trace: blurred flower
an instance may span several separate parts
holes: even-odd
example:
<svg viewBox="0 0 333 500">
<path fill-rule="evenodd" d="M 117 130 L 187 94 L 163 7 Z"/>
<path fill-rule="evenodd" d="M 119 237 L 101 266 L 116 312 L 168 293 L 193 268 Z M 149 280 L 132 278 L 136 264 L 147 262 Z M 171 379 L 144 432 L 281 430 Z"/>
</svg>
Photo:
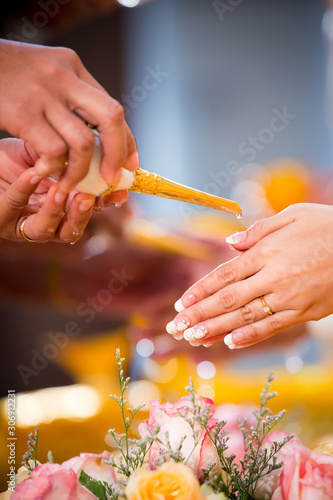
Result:
<svg viewBox="0 0 333 500">
<path fill-rule="evenodd" d="M 81 453 L 80 456 L 74 457 L 64 462 L 63 462 L 62 466 L 68 469 L 71 468 L 75 473 L 78 478 L 82 470 L 91 477 L 96 480 L 106 481 L 110 484 L 114 484 L 117 482 L 116 477 L 116 473 L 113 466 L 109 465 L 103 462 L 110 460 L 112 454 L 104 450 L 103 453 L 99 454 L 85 453 Z"/>
<path fill-rule="evenodd" d="M 273 493 L 276 489 L 282 472 L 282 468 L 271 471 L 268 475 L 267 475 L 259 479 L 257 485 L 254 496 L 255 500 L 264 500 L 271 497 Z M 294 455 L 297 450 L 299 450 L 305 454 L 310 455 L 310 450 L 304 446 L 300 439 L 295 435 L 292 440 L 286 443 L 275 455 L 277 462 L 284 462 L 286 455 Z M 270 450 L 273 445 L 274 447 L 274 442 L 280 443 L 288 436 L 291 434 L 281 430 L 277 430 L 269 433 L 264 439 L 262 447 Z"/>
<path fill-rule="evenodd" d="M 245 406 L 226 403 L 227 404 L 220 405 L 216 410 L 214 417 L 215 417 L 226 422 L 224 430 L 228 431 L 228 447 L 231 452 L 236 455 L 235 461 L 238 462 L 244 458 L 244 441 L 242 432 L 237 422 L 240 421 L 246 420 L 245 428 L 249 430 L 251 426 L 255 426 L 257 422 L 253 414 L 253 411 L 259 409 L 254 406 Z"/>
<path fill-rule="evenodd" d="M 283 469 L 279 481 L 278 487 L 272 496 L 272 500 L 306 500 L 310 499 L 321 500 L 333 500 L 333 456 L 329 454 L 321 453 L 310 454 L 306 448 L 302 449 L 296 449 L 294 454 L 285 455 Z"/>
<path fill-rule="evenodd" d="M 204 497 L 205 500 L 228 500 L 224 493 L 214 493 L 214 492 L 211 487 L 210 488 L 207 484 L 203 484 L 201 487 L 201 492 Z"/>
<path fill-rule="evenodd" d="M 314 449 L 313 449 L 312 453 L 324 453 L 328 454 L 333 455 L 333 445 L 332 443 L 328 443 L 324 442 L 322 443 L 321 443 Z"/>
<path fill-rule="evenodd" d="M 192 470 L 187 466 L 181 463 L 167 462 L 154 472 L 150 472 L 143 469 L 139 469 L 133 473 L 129 480 L 125 491 L 127 500 L 168 500 L 171 498 L 177 498 L 177 500 L 203 500 L 203 498 L 198 481 L 195 477 Z"/>
<path fill-rule="evenodd" d="M 164 456 L 168 461 L 168 447 L 170 446 L 172 451 L 176 451 L 183 439 L 180 455 L 185 459 L 185 463 L 191 468 L 200 480 L 203 476 L 203 468 L 207 469 L 211 464 L 215 463 L 215 471 L 219 470 L 220 464 L 216 448 L 206 432 L 197 421 L 193 419 L 194 414 L 192 401 L 186 397 L 182 397 L 179 401 L 174 404 L 168 402 L 163 404 L 157 401 L 151 401 L 151 407 L 149 416 L 149 420 L 139 426 L 139 431 L 142 437 L 150 435 L 149 428 L 151 432 L 158 426 L 160 431 L 149 452 L 149 465 L 151 469 L 157 469 L 159 460 Z M 202 412 L 205 408 L 212 416 L 215 411 L 215 405 L 210 399 L 195 395 L 195 404 L 196 408 L 200 407 Z M 209 431 L 213 429 L 218 420 L 211 416 L 206 424 Z M 191 425 L 182 417 L 187 412 L 187 418 L 192 420 L 193 430 Z M 194 440 L 194 432 L 197 436 Z"/>
<path fill-rule="evenodd" d="M 35 468 L 29 477 L 17 485 L 15 492 L 10 496 L 11 500 L 74 500 L 96 500 L 95 496 L 79 483 L 78 479 L 72 469 L 67 469 L 61 465 L 46 463 Z"/>
<path fill-rule="evenodd" d="M 29 478 L 29 471 L 25 466 L 21 466 L 15 475 L 15 482 L 16 486 L 24 480 Z M 7 490 L 6 492 L 0 493 L 0 500 L 10 500 L 12 492 L 11 490 Z M 33 466 L 33 462 L 32 460 L 28 463 L 32 466 Z M 40 465 L 39 461 L 37 463 Z"/>
</svg>

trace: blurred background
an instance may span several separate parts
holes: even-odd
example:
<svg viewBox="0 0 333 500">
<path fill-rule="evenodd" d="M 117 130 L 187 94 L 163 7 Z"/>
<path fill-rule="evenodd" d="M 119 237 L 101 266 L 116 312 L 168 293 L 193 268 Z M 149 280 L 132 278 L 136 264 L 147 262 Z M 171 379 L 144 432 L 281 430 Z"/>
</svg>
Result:
<svg viewBox="0 0 333 500">
<path fill-rule="evenodd" d="M 243 209 L 243 219 L 174 201 L 131 194 L 129 203 L 119 209 L 112 207 L 94 216 L 80 242 L 74 246 L 51 244 L 38 246 L 0 242 L 0 309 L 2 350 L 0 367 L 1 435 L 7 437 L 7 390 L 17 392 L 17 466 L 26 449 L 26 437 L 37 424 L 40 428 L 40 458 L 43 462 L 50 448 L 58 463 L 83 451 L 97 453 L 111 445 L 106 436 L 108 428 L 120 425 L 120 417 L 108 394 L 118 392 L 115 350 L 119 346 L 132 380 L 129 396 L 130 404 L 156 399 L 174 401 L 183 395 L 190 375 L 199 393 L 214 399 L 216 405 L 257 403 L 266 377 L 272 370 L 278 378 L 272 387 L 278 390 L 279 398 L 272 408 L 289 410 L 281 425 L 290 432 L 296 432 L 308 446 L 332 435 L 333 413 L 332 378 L 332 318 L 299 326 L 249 349 L 232 352 L 221 342 L 208 349 L 194 348 L 165 334 L 165 326 L 174 316 L 173 304 L 188 286 L 215 267 L 235 255 L 224 243 L 226 236 L 293 203 L 305 201 L 331 203 L 333 192 L 330 88 L 330 35 L 333 29 L 328 3 L 316 0 L 225 0 L 156 0 L 142 3 L 135 0 L 76 0 L 44 2 L 18 0 L 4 3 L 0 20 L 0 37 L 27 42 L 70 47 L 75 50 L 94 77 L 125 107 L 128 122 L 136 136 L 142 167 L 187 185 L 238 201 Z M 0 448 L 1 478 L 6 477 L 7 449 Z M 148 415 L 145 407 L 138 421 Z"/>
</svg>

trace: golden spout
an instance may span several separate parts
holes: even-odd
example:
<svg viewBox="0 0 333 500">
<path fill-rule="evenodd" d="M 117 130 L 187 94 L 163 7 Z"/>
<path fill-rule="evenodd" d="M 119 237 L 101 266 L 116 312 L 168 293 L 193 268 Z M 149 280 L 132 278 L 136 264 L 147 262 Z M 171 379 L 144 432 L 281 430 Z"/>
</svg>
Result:
<svg viewBox="0 0 333 500">
<path fill-rule="evenodd" d="M 167 198 L 186 202 L 232 213 L 241 216 L 242 212 L 241 208 L 237 202 L 226 199 L 197 190 L 169 180 L 154 173 L 139 168 L 134 173 L 135 178 L 133 183 L 129 190 L 135 192 Z"/>
</svg>

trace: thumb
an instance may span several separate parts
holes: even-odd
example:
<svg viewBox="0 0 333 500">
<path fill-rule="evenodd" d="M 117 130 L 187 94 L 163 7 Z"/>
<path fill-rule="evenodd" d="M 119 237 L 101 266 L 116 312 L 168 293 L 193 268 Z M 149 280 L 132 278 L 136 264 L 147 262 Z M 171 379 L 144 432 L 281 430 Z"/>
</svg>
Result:
<svg viewBox="0 0 333 500">
<path fill-rule="evenodd" d="M 257 221 L 248 229 L 246 231 L 238 232 L 226 238 L 226 242 L 234 247 L 237 251 L 243 251 L 248 249 L 255 245 L 259 241 L 270 234 L 293 222 L 295 219 L 293 215 L 287 209 L 279 213 L 268 218 Z"/>
</svg>

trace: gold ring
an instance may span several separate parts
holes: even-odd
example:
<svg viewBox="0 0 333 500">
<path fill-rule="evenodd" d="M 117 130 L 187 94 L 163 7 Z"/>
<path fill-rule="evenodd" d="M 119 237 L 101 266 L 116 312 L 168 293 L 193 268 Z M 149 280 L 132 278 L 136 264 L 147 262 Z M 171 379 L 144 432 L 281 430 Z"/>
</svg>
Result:
<svg viewBox="0 0 333 500">
<path fill-rule="evenodd" d="M 263 311 L 269 314 L 270 315 L 274 314 L 273 313 L 271 309 L 267 304 L 263 296 L 260 296 L 261 301 L 263 306 Z"/>
<path fill-rule="evenodd" d="M 19 225 L 19 232 L 22 237 L 27 241 L 31 242 L 35 242 L 37 240 L 27 237 L 27 236 L 24 231 L 24 226 L 28 218 L 28 216 L 24 216 L 26 217 L 23 217 Z"/>
</svg>

